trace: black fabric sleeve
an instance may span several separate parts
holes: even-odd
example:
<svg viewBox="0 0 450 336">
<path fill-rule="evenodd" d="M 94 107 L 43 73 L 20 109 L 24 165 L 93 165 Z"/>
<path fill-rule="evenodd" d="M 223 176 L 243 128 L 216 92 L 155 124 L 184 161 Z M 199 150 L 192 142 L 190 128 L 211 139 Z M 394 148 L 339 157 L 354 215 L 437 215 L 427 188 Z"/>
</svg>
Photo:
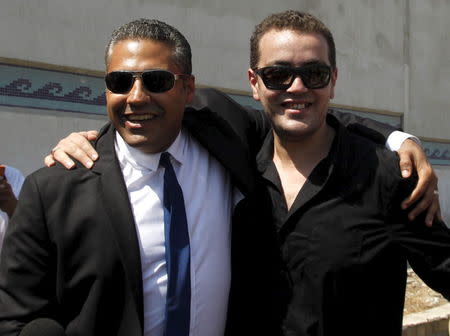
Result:
<svg viewBox="0 0 450 336">
<path fill-rule="evenodd" d="M 270 122 L 263 112 L 248 106 L 242 106 L 235 101 L 226 94 L 218 90 L 210 88 L 200 88 L 196 90 L 196 94 L 194 99 L 190 106 L 197 110 L 207 108 L 220 116 L 227 116 L 227 118 L 231 123 L 235 122 L 240 125 L 246 124 L 246 138 L 245 140 L 249 145 L 251 152 L 255 155 L 259 150 L 267 133 L 270 129 Z M 234 117 L 229 117 L 234 115 Z"/>
<path fill-rule="evenodd" d="M 425 283 L 434 290 L 439 292 L 448 300 L 450 300 L 450 230 L 445 223 L 436 221 L 429 227 L 424 224 L 424 215 L 419 216 L 413 221 L 409 221 L 407 217 L 408 210 L 401 210 L 399 205 L 402 199 L 411 192 L 415 185 L 416 177 L 408 179 L 400 179 L 391 203 L 392 225 L 389 226 L 391 230 L 393 241 L 405 255 L 412 268 Z"/>
<path fill-rule="evenodd" d="M 31 174 L 25 181 L 20 194 L 20 201 L 8 226 L 1 255 L 0 266 L 0 335 L 8 336 L 18 334 L 25 324 L 37 317 L 51 317 L 52 305 L 55 301 L 55 272 L 51 269 L 54 264 L 54 256 L 45 223 L 45 217 L 37 186 Z"/>
<path fill-rule="evenodd" d="M 396 130 L 400 130 L 393 127 L 387 124 L 376 121 L 369 118 L 364 118 L 351 113 L 342 112 L 334 109 L 330 109 L 329 112 L 337 118 L 341 123 L 345 125 L 347 129 L 376 143 L 384 146 L 386 142 L 389 135 Z"/>
</svg>

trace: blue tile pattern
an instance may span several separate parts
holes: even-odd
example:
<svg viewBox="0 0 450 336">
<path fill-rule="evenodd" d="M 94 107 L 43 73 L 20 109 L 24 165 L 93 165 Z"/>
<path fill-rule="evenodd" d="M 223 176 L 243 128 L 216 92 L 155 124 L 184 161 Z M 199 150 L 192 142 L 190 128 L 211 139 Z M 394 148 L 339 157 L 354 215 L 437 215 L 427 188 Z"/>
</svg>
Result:
<svg viewBox="0 0 450 336">
<path fill-rule="evenodd" d="M 14 106 L 61 111 L 66 111 L 99 114 L 106 114 L 105 105 L 104 82 L 102 77 L 51 70 L 0 63 L 0 105 Z"/>
<path fill-rule="evenodd" d="M 431 163 L 437 165 L 443 165 L 450 166 L 450 144 L 448 143 L 433 142 L 427 141 L 422 141 L 422 145 L 427 156 Z"/>
</svg>

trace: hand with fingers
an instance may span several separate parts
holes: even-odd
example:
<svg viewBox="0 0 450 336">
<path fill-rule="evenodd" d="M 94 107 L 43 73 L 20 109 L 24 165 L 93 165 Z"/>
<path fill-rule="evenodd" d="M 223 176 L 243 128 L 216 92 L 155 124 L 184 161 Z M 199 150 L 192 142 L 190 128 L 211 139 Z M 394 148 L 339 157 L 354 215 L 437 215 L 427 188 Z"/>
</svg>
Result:
<svg viewBox="0 0 450 336">
<path fill-rule="evenodd" d="M 417 184 L 411 195 L 402 202 L 402 208 L 406 209 L 415 204 L 407 216 L 411 221 L 426 210 L 425 222 L 427 226 L 431 226 L 434 219 L 442 221 L 439 202 L 438 183 L 438 179 L 421 146 L 411 139 L 404 141 L 398 152 L 400 159 L 400 166 L 403 178 L 409 178 L 415 169 L 419 178 Z"/>
<path fill-rule="evenodd" d="M 90 169 L 98 158 L 98 154 L 94 149 L 89 141 L 97 140 L 98 132 L 94 130 L 90 131 L 78 132 L 79 133 L 74 132 L 65 138 L 60 140 L 56 146 L 52 149 L 50 154 L 45 157 L 44 161 L 45 165 L 49 167 L 55 165 L 58 161 L 68 169 L 75 167 L 75 163 L 72 159 L 79 160 L 85 167 Z"/>
</svg>

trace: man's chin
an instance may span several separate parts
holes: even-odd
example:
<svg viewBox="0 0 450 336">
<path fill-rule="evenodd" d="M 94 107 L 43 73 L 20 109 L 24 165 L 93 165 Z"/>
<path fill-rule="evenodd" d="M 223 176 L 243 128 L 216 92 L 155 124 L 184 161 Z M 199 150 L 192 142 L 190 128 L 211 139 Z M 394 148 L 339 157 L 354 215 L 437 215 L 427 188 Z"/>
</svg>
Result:
<svg viewBox="0 0 450 336">
<path fill-rule="evenodd" d="M 151 141 L 147 136 L 138 134 L 129 134 L 129 132 L 125 133 L 127 134 L 121 134 L 121 136 L 125 142 L 126 143 L 131 147 L 136 148 L 134 149 L 139 149 L 152 146 Z"/>
<path fill-rule="evenodd" d="M 291 140 L 295 139 L 299 140 L 300 139 L 304 139 L 310 136 L 314 133 L 314 129 L 313 131 L 307 124 L 298 122 L 298 123 L 288 125 L 284 125 L 280 127 L 274 127 L 275 132 L 280 138 L 288 140 L 291 139 Z"/>
</svg>

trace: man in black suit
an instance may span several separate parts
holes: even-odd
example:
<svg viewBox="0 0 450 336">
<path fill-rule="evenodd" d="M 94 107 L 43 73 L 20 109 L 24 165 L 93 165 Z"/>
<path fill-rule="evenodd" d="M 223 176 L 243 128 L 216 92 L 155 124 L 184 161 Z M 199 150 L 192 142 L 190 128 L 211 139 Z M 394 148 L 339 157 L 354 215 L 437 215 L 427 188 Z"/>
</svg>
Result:
<svg viewBox="0 0 450 336">
<path fill-rule="evenodd" d="M 61 324 L 69 335 L 169 335 L 167 329 L 179 325 L 167 323 L 171 308 L 166 301 L 172 279 L 169 275 L 166 218 L 166 175 L 172 169 L 183 191 L 190 253 L 187 270 L 190 295 L 186 330 L 175 331 L 175 335 L 218 336 L 224 335 L 230 284 L 230 254 L 231 218 L 235 207 L 254 187 L 252 155 L 255 151 L 246 141 L 249 130 L 257 131 L 260 116 L 224 114 L 219 116 L 206 109 L 195 111 L 185 106 L 192 101 L 195 89 L 194 78 L 191 73 L 191 55 L 189 43 L 176 29 L 160 21 L 140 19 L 124 25 L 114 32 L 106 50 L 107 111 L 111 123 L 104 128 L 94 146 L 101 156 L 92 170 L 79 167 L 71 171 L 60 166 L 42 169 L 30 175 L 23 186 L 21 198 L 6 235 L 0 263 L 0 335 L 17 335 L 24 325 L 37 318 L 50 318 Z M 169 169 L 163 155 L 173 168 Z"/>
</svg>

